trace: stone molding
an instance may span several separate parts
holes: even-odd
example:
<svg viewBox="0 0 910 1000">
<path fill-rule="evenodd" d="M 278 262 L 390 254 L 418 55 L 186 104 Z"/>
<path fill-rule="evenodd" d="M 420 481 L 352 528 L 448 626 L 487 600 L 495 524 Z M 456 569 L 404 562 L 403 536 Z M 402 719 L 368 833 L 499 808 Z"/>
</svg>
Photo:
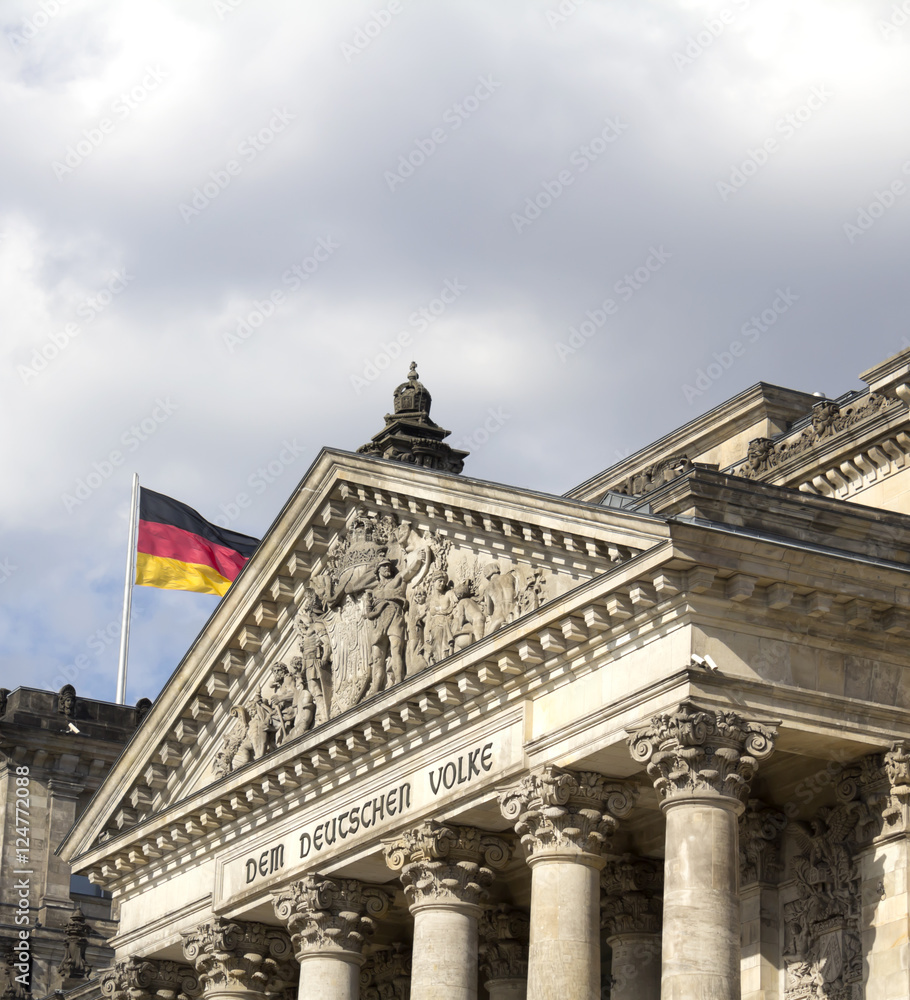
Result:
<svg viewBox="0 0 910 1000">
<path fill-rule="evenodd" d="M 156 997 L 162 1000 L 190 1000 L 199 996 L 202 990 L 198 975 L 191 966 L 171 961 L 139 958 L 131 956 L 100 974 L 100 993 L 111 1000 L 151 1000 Z"/>
<path fill-rule="evenodd" d="M 607 779 L 596 772 L 584 771 L 574 772 L 550 766 L 526 775 L 516 787 L 501 793 L 499 800 L 503 816 L 513 824 L 530 860 L 544 853 L 565 852 L 582 853 L 599 856 L 618 827 L 618 820 L 630 812 L 637 795 L 637 788 Z"/>
<path fill-rule="evenodd" d="M 746 719 L 733 712 L 700 708 L 690 702 L 684 702 L 673 712 L 653 717 L 649 726 L 630 732 L 628 740 L 633 759 L 647 764 L 647 770 L 664 804 L 692 796 L 707 796 L 734 800 L 744 806 L 749 794 L 749 783 L 759 763 L 773 753 L 776 730 Z"/>
<path fill-rule="evenodd" d="M 299 976 L 298 966 L 293 960 L 292 946 L 287 933 L 275 927 L 255 922 L 232 921 L 218 917 L 191 932 L 183 934 L 185 956 L 193 962 L 204 992 L 249 991 L 267 995 L 279 994 L 297 983 Z"/>
<path fill-rule="evenodd" d="M 484 981 L 504 979 L 526 979 L 528 974 L 528 946 L 530 919 L 525 911 L 502 904 L 485 910 L 479 922 L 479 970 Z"/>
<path fill-rule="evenodd" d="M 607 938 L 623 934 L 660 934 L 662 922 L 663 861 L 637 857 L 627 854 L 616 860 L 608 861 L 601 873 L 601 924 Z"/>
<path fill-rule="evenodd" d="M 788 822 L 783 812 L 766 806 L 758 799 L 750 798 L 739 820 L 739 845 L 740 885 L 756 882 L 776 884 L 781 874 L 780 850 L 782 833 Z"/>
<path fill-rule="evenodd" d="M 440 903 L 479 905 L 493 881 L 493 869 L 503 868 L 510 858 L 510 846 L 502 839 L 474 828 L 441 823 L 431 820 L 384 844 L 386 862 L 393 871 L 399 871 L 405 894 L 412 908 L 421 904 Z"/>
<path fill-rule="evenodd" d="M 366 939 L 375 930 L 374 919 L 380 917 L 387 911 L 390 900 L 388 894 L 379 889 L 364 886 L 354 879 L 330 878 L 315 874 L 309 874 L 272 898 L 276 916 L 287 925 L 297 960 L 301 963 L 309 954 L 331 952 L 347 952 L 361 956 Z"/>
<path fill-rule="evenodd" d="M 361 987 L 361 1000 L 410 1000 L 411 955 L 402 944 L 397 943 L 388 948 L 374 950 L 363 966 L 360 979 Z"/>
</svg>

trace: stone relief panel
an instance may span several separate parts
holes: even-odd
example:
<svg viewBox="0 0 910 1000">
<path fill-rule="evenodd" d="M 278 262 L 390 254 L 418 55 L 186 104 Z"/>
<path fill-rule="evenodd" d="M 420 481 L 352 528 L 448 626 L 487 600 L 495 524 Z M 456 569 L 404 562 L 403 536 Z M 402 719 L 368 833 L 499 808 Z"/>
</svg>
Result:
<svg viewBox="0 0 910 1000">
<path fill-rule="evenodd" d="M 420 532 L 393 513 L 373 514 L 359 509 L 329 548 L 323 568 L 311 576 L 293 620 L 300 654 L 273 666 L 270 678 L 244 703 L 231 708 L 234 721 L 215 760 L 213 769 L 220 777 L 265 754 L 412 675 L 455 654 L 537 608 L 556 593 L 555 571 L 538 567 L 518 565 L 456 547 L 438 532 Z"/>
</svg>

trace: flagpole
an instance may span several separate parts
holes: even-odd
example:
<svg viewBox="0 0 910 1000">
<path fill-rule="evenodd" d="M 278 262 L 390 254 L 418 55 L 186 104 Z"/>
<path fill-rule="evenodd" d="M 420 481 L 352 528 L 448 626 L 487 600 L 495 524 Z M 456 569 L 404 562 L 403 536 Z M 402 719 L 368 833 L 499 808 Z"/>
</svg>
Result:
<svg viewBox="0 0 910 1000">
<path fill-rule="evenodd" d="M 121 705 L 125 702 L 131 602 L 137 541 L 138 519 L 139 485 L 138 473 L 133 473 L 129 526 L 129 537 L 124 588 L 124 593 L 117 684 L 116 704 Z"/>
</svg>

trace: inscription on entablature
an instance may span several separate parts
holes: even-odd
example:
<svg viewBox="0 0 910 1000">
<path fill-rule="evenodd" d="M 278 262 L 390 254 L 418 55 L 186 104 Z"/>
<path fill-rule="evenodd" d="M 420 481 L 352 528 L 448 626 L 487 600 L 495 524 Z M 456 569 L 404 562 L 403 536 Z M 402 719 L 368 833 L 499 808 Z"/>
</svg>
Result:
<svg viewBox="0 0 910 1000">
<path fill-rule="evenodd" d="M 415 812 L 443 799 L 448 793 L 469 788 L 496 770 L 501 770 L 509 760 L 509 744 L 500 733 L 404 775 L 396 781 L 359 795 L 353 792 L 349 797 L 352 802 L 313 819 L 281 835 L 251 846 L 246 854 L 222 865 L 222 898 L 266 884 L 275 876 L 287 877 L 293 868 L 305 868 L 324 852 L 366 836 L 375 838 L 406 812 Z"/>
</svg>

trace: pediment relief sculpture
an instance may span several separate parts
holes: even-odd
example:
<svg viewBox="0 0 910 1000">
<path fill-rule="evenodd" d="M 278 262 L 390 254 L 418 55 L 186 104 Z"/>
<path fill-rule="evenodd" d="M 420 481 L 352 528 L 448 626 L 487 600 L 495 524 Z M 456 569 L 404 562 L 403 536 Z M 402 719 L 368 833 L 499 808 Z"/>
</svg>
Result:
<svg viewBox="0 0 910 1000">
<path fill-rule="evenodd" d="M 274 665 L 270 676 L 247 701 L 230 709 L 234 721 L 214 762 L 215 773 L 222 776 L 260 757 L 399 682 L 483 639 L 519 617 L 540 607 L 553 594 L 553 570 L 517 564 L 458 548 L 438 532 L 420 532 L 393 513 L 372 514 L 357 509 L 344 532 L 330 546 L 323 566 L 310 576 L 293 620 L 299 654 Z"/>
</svg>

